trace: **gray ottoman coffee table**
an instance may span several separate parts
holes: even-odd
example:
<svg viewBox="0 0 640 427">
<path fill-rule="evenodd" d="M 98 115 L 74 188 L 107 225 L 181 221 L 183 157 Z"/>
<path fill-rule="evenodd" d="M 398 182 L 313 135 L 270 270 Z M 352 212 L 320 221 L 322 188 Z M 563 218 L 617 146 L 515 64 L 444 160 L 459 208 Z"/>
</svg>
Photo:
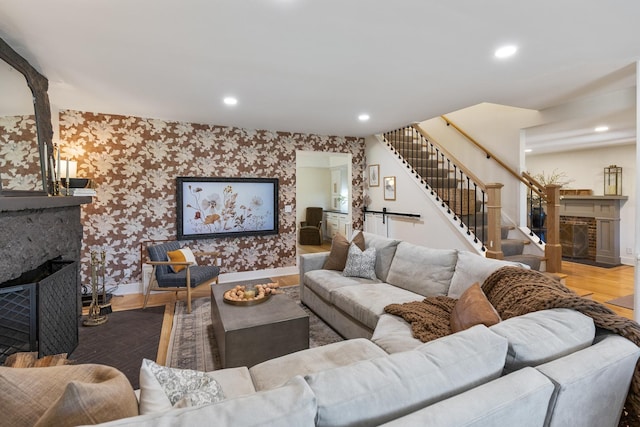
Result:
<svg viewBox="0 0 640 427">
<path fill-rule="evenodd" d="M 301 350 L 309 348 L 309 318 L 307 313 L 293 300 L 285 294 L 272 295 L 268 300 L 259 304 L 247 306 L 231 305 L 223 301 L 224 292 L 234 287 L 234 284 L 216 284 L 211 286 L 211 299 L 212 321 L 214 333 L 218 346 L 223 368 L 245 366 L 249 367 L 270 359 Z"/>
</svg>

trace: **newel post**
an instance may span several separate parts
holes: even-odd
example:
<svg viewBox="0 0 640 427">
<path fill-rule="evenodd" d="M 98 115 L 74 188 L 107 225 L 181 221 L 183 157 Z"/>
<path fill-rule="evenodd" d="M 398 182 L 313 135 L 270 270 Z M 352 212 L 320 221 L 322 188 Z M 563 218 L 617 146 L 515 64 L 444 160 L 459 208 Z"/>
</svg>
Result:
<svg viewBox="0 0 640 427">
<path fill-rule="evenodd" d="M 498 183 L 491 183 L 486 185 L 487 197 L 487 202 L 488 234 L 486 241 L 487 247 L 487 258 L 503 259 L 504 255 L 501 248 L 501 190 L 504 184 Z"/>
<path fill-rule="evenodd" d="M 546 271 L 553 273 L 561 272 L 562 254 L 562 247 L 560 243 L 559 223 L 560 209 L 560 191 L 561 185 L 553 184 L 546 185 L 546 192 L 547 200 L 546 205 L 547 213 L 546 226 L 547 230 L 545 250 L 546 266 Z"/>
</svg>

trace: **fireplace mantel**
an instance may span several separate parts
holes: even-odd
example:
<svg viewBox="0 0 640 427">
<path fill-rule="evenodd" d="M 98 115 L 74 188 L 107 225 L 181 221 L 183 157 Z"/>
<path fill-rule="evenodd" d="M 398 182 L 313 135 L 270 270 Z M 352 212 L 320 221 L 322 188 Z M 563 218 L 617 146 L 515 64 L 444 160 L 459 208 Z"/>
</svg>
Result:
<svg viewBox="0 0 640 427">
<path fill-rule="evenodd" d="M 596 221 L 596 262 L 615 265 L 620 264 L 620 213 L 621 205 L 629 198 L 626 196 L 562 196 L 560 202 L 560 217 L 579 217 L 594 218 Z"/>
<path fill-rule="evenodd" d="M 0 284 L 18 277 L 24 272 L 31 270 L 50 260 L 60 257 L 66 260 L 80 261 L 80 251 L 82 240 L 82 225 L 80 221 L 80 205 L 90 203 L 93 199 L 87 196 L 83 197 L 71 196 L 67 197 L 41 196 L 37 197 L 0 197 L 0 228 L 3 232 L 2 241 L 0 245 Z"/>
<path fill-rule="evenodd" d="M 77 206 L 84 204 L 91 203 L 92 199 L 90 196 L 76 197 L 65 197 L 44 196 L 40 197 L 0 197 L 0 212 L 19 211 L 37 209 L 45 209 L 62 207 Z"/>
</svg>

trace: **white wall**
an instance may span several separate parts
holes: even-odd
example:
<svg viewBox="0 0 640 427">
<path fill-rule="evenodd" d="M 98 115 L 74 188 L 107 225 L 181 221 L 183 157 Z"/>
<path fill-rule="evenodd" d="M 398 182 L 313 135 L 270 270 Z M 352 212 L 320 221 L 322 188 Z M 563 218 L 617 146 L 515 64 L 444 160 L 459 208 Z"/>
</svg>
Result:
<svg viewBox="0 0 640 427">
<path fill-rule="evenodd" d="M 620 252 L 622 264 L 634 265 L 633 252 L 635 245 L 635 236 L 636 176 L 636 145 L 623 145 L 606 147 L 595 149 L 535 155 L 533 153 L 526 156 L 527 169 L 534 175 L 542 172 L 548 174 L 554 171 L 563 172 L 573 181 L 565 186 L 565 188 L 583 189 L 592 189 L 594 195 L 604 195 L 604 167 L 614 164 L 623 168 L 622 187 L 623 196 L 628 196 L 628 200 L 622 204 L 620 227 Z"/>
<path fill-rule="evenodd" d="M 449 119 L 502 161 L 518 173 L 521 162 L 520 129 L 538 124 L 541 119 L 540 112 L 533 110 L 523 109 L 488 103 L 483 103 L 445 115 Z M 520 208 L 518 201 L 523 190 L 521 185 L 493 159 L 487 159 L 486 153 L 479 149 L 453 128 L 449 126 L 440 118 L 434 118 L 419 124 L 437 142 L 441 144 L 463 164 L 471 170 L 484 184 L 495 183 L 503 183 L 502 196 L 503 214 L 517 223 Z"/>
<path fill-rule="evenodd" d="M 408 172 L 407 168 L 398 161 L 384 145 L 372 136 L 365 139 L 366 145 L 365 152 L 367 165 L 380 164 L 380 187 L 369 187 L 366 191 L 371 198 L 372 203 L 368 206 L 368 210 L 381 211 L 384 207 L 388 211 L 405 213 L 420 214 L 420 219 L 387 216 L 387 222 L 383 227 L 381 223 L 374 224 L 365 222 L 364 229 L 381 234 L 387 232 L 388 237 L 394 238 L 424 246 L 436 248 L 454 248 L 466 250 L 474 250 L 473 246 L 459 236 L 458 227 L 444 216 L 437 205 L 429 198 Z M 387 176 L 396 176 L 396 201 L 384 200 L 383 187 L 383 179 Z"/>
<path fill-rule="evenodd" d="M 331 169 L 322 167 L 296 167 L 296 188 L 300 190 L 296 192 L 296 223 L 299 227 L 300 222 L 304 221 L 307 207 L 321 207 L 325 209 L 330 209 L 331 205 L 331 195 L 330 191 L 331 175 Z"/>
</svg>

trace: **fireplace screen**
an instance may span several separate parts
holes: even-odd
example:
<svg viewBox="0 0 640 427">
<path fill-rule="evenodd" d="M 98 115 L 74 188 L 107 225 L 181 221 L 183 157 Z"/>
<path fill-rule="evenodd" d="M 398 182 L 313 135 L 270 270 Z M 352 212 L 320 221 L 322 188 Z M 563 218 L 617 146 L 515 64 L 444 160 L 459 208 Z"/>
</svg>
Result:
<svg viewBox="0 0 640 427">
<path fill-rule="evenodd" d="M 0 288 L 0 365 L 11 354 L 24 351 L 37 351 L 39 356 L 72 352 L 78 344 L 78 329 L 79 321 L 77 273 L 77 262 L 53 260 L 46 263 L 34 270 L 24 274 L 19 278 L 4 284 Z"/>
</svg>

